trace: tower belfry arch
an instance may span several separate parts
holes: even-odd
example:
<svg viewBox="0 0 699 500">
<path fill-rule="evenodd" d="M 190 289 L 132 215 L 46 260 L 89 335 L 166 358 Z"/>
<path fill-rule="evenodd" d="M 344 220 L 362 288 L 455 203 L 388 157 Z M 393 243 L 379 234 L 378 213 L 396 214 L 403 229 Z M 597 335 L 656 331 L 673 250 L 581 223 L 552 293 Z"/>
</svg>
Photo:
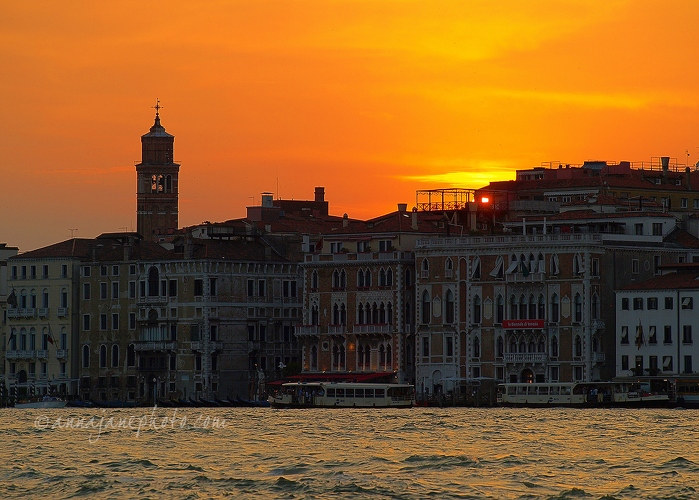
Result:
<svg viewBox="0 0 699 500">
<path fill-rule="evenodd" d="M 158 99 L 153 107 L 156 111 L 154 123 L 149 132 L 141 136 L 142 150 L 141 162 L 136 165 L 137 177 L 137 232 L 146 239 L 160 241 L 175 232 L 178 228 L 178 177 L 180 165 L 174 162 L 174 136 L 166 132 L 161 123 L 159 112 L 163 107 Z"/>
</svg>

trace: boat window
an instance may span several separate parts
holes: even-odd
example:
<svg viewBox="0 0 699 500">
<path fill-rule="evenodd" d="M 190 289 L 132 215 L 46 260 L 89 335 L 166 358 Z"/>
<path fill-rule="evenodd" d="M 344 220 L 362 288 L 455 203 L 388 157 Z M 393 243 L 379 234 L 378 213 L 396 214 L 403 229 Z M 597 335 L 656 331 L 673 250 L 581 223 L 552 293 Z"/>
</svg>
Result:
<svg viewBox="0 0 699 500">
<path fill-rule="evenodd" d="M 549 393 L 549 388 L 546 386 L 539 388 L 539 394 L 542 395 L 548 395 Z"/>
<path fill-rule="evenodd" d="M 359 398 L 363 398 L 364 396 L 364 389 L 358 389 L 360 388 L 356 389 L 355 390 L 355 397 Z"/>
<path fill-rule="evenodd" d="M 344 398 L 345 396 L 345 389 L 343 388 L 337 388 L 336 391 L 336 397 L 340 398 Z"/>
<path fill-rule="evenodd" d="M 385 394 L 384 393 L 384 389 L 382 388 L 378 388 L 376 389 L 375 390 L 375 397 L 378 398 L 383 398 Z"/>
<path fill-rule="evenodd" d="M 535 386 L 532 386 L 528 387 L 528 394 L 531 395 L 536 395 L 537 393 L 537 387 Z"/>
<path fill-rule="evenodd" d="M 330 397 L 335 397 L 335 389 L 333 388 L 328 388 L 327 391 L 327 396 Z"/>
<path fill-rule="evenodd" d="M 527 393 L 527 387 L 525 386 L 521 386 L 517 387 L 517 394 L 522 395 L 526 395 Z"/>
<path fill-rule="evenodd" d="M 366 390 L 365 388 L 365 397 L 368 398 L 373 398 L 374 396 L 374 389 L 367 388 Z"/>
<path fill-rule="evenodd" d="M 348 398 L 354 398 L 354 392 L 355 392 L 353 388 L 349 388 L 345 389 L 345 396 Z"/>
<path fill-rule="evenodd" d="M 571 388 L 567 386 L 563 387 L 561 387 L 561 395 L 570 395 L 571 393 Z"/>
<path fill-rule="evenodd" d="M 507 394 L 510 395 L 515 395 L 516 393 L 516 387 L 507 387 Z"/>
<path fill-rule="evenodd" d="M 560 393 L 560 387 L 558 386 L 552 386 L 551 389 L 550 394 L 553 395 L 559 395 Z"/>
</svg>

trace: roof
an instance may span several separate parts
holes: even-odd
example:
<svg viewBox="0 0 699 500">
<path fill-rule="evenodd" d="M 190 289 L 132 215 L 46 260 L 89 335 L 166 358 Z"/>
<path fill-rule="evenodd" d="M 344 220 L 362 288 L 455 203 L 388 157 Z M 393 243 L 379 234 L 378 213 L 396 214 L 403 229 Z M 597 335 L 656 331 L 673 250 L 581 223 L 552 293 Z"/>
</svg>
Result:
<svg viewBox="0 0 699 500">
<path fill-rule="evenodd" d="M 651 279 L 629 285 L 620 289 L 620 291 L 666 290 L 689 289 L 699 289 L 699 271 L 696 270 L 692 272 L 671 273 L 655 277 Z"/>
</svg>

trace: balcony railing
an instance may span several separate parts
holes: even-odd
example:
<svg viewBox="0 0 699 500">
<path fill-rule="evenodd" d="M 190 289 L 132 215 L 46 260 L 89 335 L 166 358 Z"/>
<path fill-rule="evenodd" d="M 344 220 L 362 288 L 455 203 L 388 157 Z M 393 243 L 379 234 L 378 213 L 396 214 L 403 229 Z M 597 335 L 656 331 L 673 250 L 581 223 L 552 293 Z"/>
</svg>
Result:
<svg viewBox="0 0 699 500">
<path fill-rule="evenodd" d="M 177 343 L 172 341 L 148 341 L 144 342 L 138 342 L 134 344 L 134 349 L 137 351 L 169 351 L 176 350 L 177 346 Z"/>
<path fill-rule="evenodd" d="M 320 329 L 318 325 L 304 325 L 296 328 L 296 334 L 299 335 L 319 335 L 320 333 Z"/>
<path fill-rule="evenodd" d="M 592 352 L 591 357 L 592 362 L 595 363 L 603 363 L 605 360 L 605 353 L 601 352 Z"/>
<path fill-rule="evenodd" d="M 353 325 L 353 333 L 358 334 L 388 333 L 390 333 L 393 325 L 385 324 L 362 324 L 358 325 Z"/>
<path fill-rule="evenodd" d="M 591 322 L 591 326 L 593 330 L 604 330 L 605 326 L 605 324 L 604 320 L 598 319 L 593 319 Z"/>
<path fill-rule="evenodd" d="M 57 308 L 57 316 L 60 317 L 67 317 L 68 313 L 68 308 L 66 307 L 61 307 Z"/>
<path fill-rule="evenodd" d="M 203 341 L 199 341 L 195 342 L 191 342 L 190 347 L 193 351 L 204 351 L 206 346 L 207 342 Z M 209 341 L 208 344 L 212 352 L 213 351 L 219 351 L 223 350 L 223 342 L 219 341 Z"/>
<path fill-rule="evenodd" d="M 328 328 L 328 334 L 343 334 L 347 332 L 347 330 L 346 325 L 329 325 Z"/>
<path fill-rule="evenodd" d="M 6 359 L 34 359 L 36 356 L 36 351 L 32 350 L 8 350 L 5 354 Z"/>
<path fill-rule="evenodd" d="M 28 318 L 32 318 L 36 316 L 36 309 L 34 308 L 27 308 L 25 309 L 21 309 L 21 315 L 24 317 Z"/>
<path fill-rule="evenodd" d="M 49 308 L 39 308 L 38 311 L 38 316 L 41 318 L 45 318 L 49 316 Z"/>
<path fill-rule="evenodd" d="M 19 309 L 13 308 L 11 308 L 7 310 L 7 317 L 10 318 L 15 318 L 19 317 Z"/>
<path fill-rule="evenodd" d="M 545 353 L 504 353 L 504 361 L 507 363 L 546 363 L 548 359 L 548 355 Z"/>
<path fill-rule="evenodd" d="M 37 350 L 36 353 L 36 357 L 40 359 L 48 359 L 49 354 L 48 356 L 49 351 L 47 350 Z"/>
</svg>

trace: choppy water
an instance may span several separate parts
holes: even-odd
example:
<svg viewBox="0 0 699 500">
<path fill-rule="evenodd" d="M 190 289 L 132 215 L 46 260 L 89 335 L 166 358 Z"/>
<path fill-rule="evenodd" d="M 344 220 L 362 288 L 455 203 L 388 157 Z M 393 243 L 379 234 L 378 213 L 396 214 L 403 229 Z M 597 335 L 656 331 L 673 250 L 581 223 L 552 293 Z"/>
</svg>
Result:
<svg viewBox="0 0 699 500">
<path fill-rule="evenodd" d="M 249 408 L 209 409 L 124 409 L 114 410 L 65 408 L 52 410 L 0 410 L 0 497 L 5 498 L 247 498 L 383 498 L 416 499 L 428 498 L 497 499 L 699 499 L 699 412 L 690 410 L 463 409 L 357 410 L 280 410 Z"/>
</svg>

